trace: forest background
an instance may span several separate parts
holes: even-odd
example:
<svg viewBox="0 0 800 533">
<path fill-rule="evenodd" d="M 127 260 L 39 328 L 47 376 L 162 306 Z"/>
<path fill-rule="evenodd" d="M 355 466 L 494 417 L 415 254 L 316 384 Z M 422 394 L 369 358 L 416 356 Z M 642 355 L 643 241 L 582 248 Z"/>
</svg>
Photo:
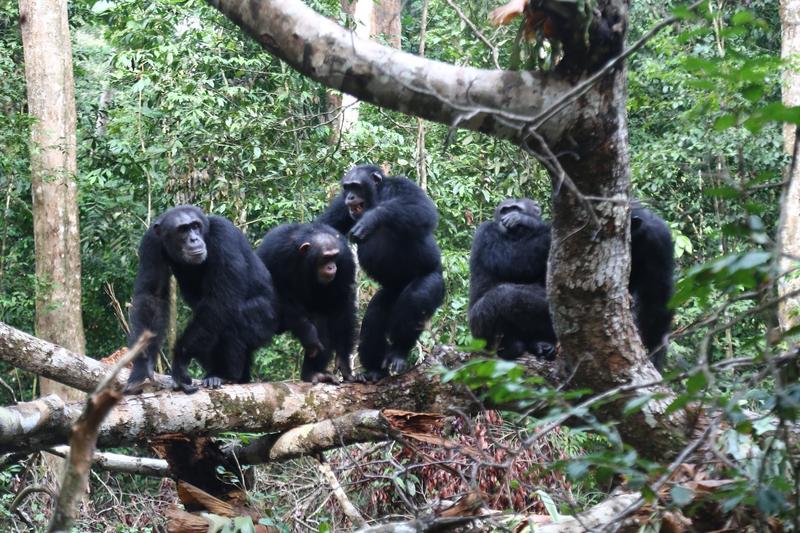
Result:
<svg viewBox="0 0 800 533">
<path fill-rule="evenodd" d="M 471 345 L 467 321 L 470 240 L 478 224 L 490 218 L 497 203 L 506 197 L 534 197 L 548 216 L 550 185 L 540 164 L 509 143 L 427 122 L 421 150 L 418 120 L 362 103 L 357 121 L 338 133 L 336 96 L 269 55 L 218 12 L 199 0 L 76 2 L 69 3 L 77 105 L 82 304 L 87 354 L 109 355 L 126 343 L 119 312 L 129 300 L 137 264 L 136 245 L 151 220 L 170 206 L 189 202 L 234 221 L 255 245 L 266 230 L 282 222 L 312 220 L 338 190 L 338 179 L 352 165 L 369 162 L 387 165 L 388 171 L 422 181 L 441 214 L 436 237 L 441 248 L 448 296 L 421 340 L 421 359 L 436 344 Z M 629 60 L 628 113 L 633 194 L 666 220 L 673 232 L 681 282 L 667 368 L 690 368 L 699 360 L 704 332 L 692 327 L 710 314 L 731 323 L 705 347 L 713 360 L 759 354 L 766 349 L 769 328 L 776 324 L 772 312 L 758 312 L 760 298 L 740 297 L 768 278 L 786 163 L 780 125 L 768 106 L 780 101 L 780 22 L 777 1 L 711 2 L 710 15 L 661 32 Z M 23 53 L 16 2 L 0 2 L 0 321 L 25 331 L 34 332 L 36 278 L 33 267 L 34 253 L 29 148 Z M 423 4 L 428 4 L 425 56 L 460 65 L 518 67 L 516 26 L 497 29 L 488 24 L 488 12 L 495 6 L 482 1 L 461 2 L 409 0 L 403 3 L 400 48 L 418 53 Z M 263 382 L 298 378 L 298 344 L 285 335 L 257 354 L 254 375 Z M 36 397 L 36 377 L 0 362 L 0 405 Z M 632 43 L 679 3 L 645 0 L 632 2 L 629 39 Z M 108 491 L 119 501 L 135 500 L 154 486 L 132 476 Z M 7 465 L 0 475 L 0 508 L 8 517 L 12 485 L 19 482 L 20 465 Z M 770 410 L 772 384 L 768 380 L 742 398 L 750 408 Z M 561 444 L 581 452 L 607 446 L 579 431 L 570 431 Z M 345 24 L 352 23 L 337 1 L 309 1 L 310 7 Z M 718 376 L 712 394 L 727 395 L 743 377 L 731 371 Z M 585 477 L 580 504 L 594 502 L 599 480 Z M 793 491 L 777 481 L 771 494 L 785 503 Z M 361 308 L 376 285 L 360 277 Z M 467 17 L 495 49 L 479 40 Z M 181 307 L 177 330 L 189 314 Z M 774 514 L 789 512 L 783 504 L 775 504 Z"/>
</svg>

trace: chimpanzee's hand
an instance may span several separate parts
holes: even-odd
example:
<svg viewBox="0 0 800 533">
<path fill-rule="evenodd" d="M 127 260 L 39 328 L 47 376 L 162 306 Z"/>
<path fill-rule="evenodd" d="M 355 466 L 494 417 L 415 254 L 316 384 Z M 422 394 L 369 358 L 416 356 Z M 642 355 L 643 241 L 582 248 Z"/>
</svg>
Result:
<svg viewBox="0 0 800 533">
<path fill-rule="evenodd" d="M 520 225 L 524 221 L 525 215 L 524 215 L 517 211 L 511 211 L 501 217 L 501 223 L 506 229 L 511 230 Z"/>
<path fill-rule="evenodd" d="M 373 231 L 373 225 L 370 217 L 364 215 L 353 227 L 350 232 L 351 241 L 358 242 L 364 241 Z"/>
</svg>

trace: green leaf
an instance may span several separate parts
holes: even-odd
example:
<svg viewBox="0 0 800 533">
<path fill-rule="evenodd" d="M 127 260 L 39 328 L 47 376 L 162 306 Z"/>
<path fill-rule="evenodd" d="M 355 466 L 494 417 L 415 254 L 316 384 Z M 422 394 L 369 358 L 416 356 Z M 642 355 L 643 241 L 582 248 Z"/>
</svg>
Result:
<svg viewBox="0 0 800 533">
<path fill-rule="evenodd" d="M 233 524 L 235 533 L 255 533 L 255 528 L 251 517 L 247 516 L 241 516 L 233 519 Z"/>
<path fill-rule="evenodd" d="M 763 487 L 758 490 L 756 497 L 756 502 L 758 507 L 764 514 L 769 516 L 778 514 L 786 508 L 787 504 L 784 496 L 772 487 Z"/>
<path fill-rule="evenodd" d="M 577 460 L 571 462 L 567 464 L 566 470 L 567 474 L 570 478 L 574 480 L 578 480 L 582 479 L 588 472 L 589 467 L 588 463 L 584 461 Z"/>
<path fill-rule="evenodd" d="M 716 118 L 713 126 L 715 130 L 720 131 L 727 129 L 736 125 L 737 121 L 736 115 L 728 114 Z"/>
<path fill-rule="evenodd" d="M 755 15 L 751 12 L 747 11 L 740 11 L 735 13 L 731 19 L 731 24 L 735 26 L 740 26 L 753 23 L 756 19 Z"/>
<path fill-rule="evenodd" d="M 696 394 L 705 388 L 708 384 L 707 378 L 704 372 L 699 371 L 690 376 L 687 380 L 687 392 L 692 395 Z"/>
<path fill-rule="evenodd" d="M 539 497 L 549 515 L 554 522 L 557 522 L 562 518 L 555 503 L 550 495 L 541 489 L 540 489 L 535 492 Z"/>
<path fill-rule="evenodd" d="M 757 102 L 761 99 L 764 94 L 764 85 L 758 84 L 752 84 L 744 87 L 740 90 L 741 94 L 749 101 L 753 103 Z"/>
<path fill-rule="evenodd" d="M 636 397 L 627 402 L 623 410 L 623 415 L 626 416 L 640 411 L 644 405 L 646 405 L 653 398 L 653 394 L 648 394 Z"/>
<path fill-rule="evenodd" d="M 684 394 L 678 396 L 667 408 L 665 411 L 665 414 L 671 414 L 686 406 L 692 399 L 692 395 Z"/>
<path fill-rule="evenodd" d="M 693 490 L 687 487 L 676 485 L 671 488 L 670 492 L 671 498 L 673 503 L 679 507 L 683 507 L 691 503 L 694 498 L 695 494 Z"/>
</svg>

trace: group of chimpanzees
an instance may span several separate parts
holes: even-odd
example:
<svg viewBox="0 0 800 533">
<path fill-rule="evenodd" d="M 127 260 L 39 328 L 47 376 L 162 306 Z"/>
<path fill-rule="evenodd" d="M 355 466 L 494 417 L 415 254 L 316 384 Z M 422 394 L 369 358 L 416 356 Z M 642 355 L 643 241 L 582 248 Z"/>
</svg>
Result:
<svg viewBox="0 0 800 533">
<path fill-rule="evenodd" d="M 540 205 L 528 199 L 502 201 L 495 211 L 495 219 L 480 225 L 474 238 L 470 261 L 471 278 L 469 312 L 469 324 L 474 336 L 487 340 L 489 347 L 496 349 L 499 356 L 508 359 L 515 359 L 525 352 L 547 358 L 554 357 L 556 339 L 546 297 L 546 271 L 551 239 L 551 226 L 542 220 Z M 631 269 L 629 283 L 634 315 L 643 343 L 657 369 L 663 369 L 672 317 L 668 304 L 673 291 L 673 245 L 670 230 L 661 218 L 636 203 L 631 209 Z"/>
<path fill-rule="evenodd" d="M 432 236 L 439 220 L 435 205 L 420 187 L 405 177 L 386 176 L 378 166 L 360 165 L 344 174 L 341 193 L 315 222 L 285 224 L 268 231 L 255 253 L 243 233 L 225 218 L 205 215 L 197 206 L 181 206 L 168 210 L 144 233 L 139 250 L 140 262 L 131 305 L 129 347 L 148 329 L 157 335 L 133 366 L 125 391 L 136 394 L 154 373 L 155 361 L 165 334 L 169 305 L 169 278 L 172 273 L 193 316 L 174 346 L 172 377 L 175 388 L 190 393 L 197 390 L 187 370 L 192 357 L 204 368 L 203 387 L 218 388 L 223 382 L 248 383 L 253 351 L 269 343 L 274 335 L 288 331 L 300 341 L 304 351 L 301 378 L 312 383 L 337 381 L 327 368 L 335 351 L 336 365 L 345 381 L 374 381 L 406 369 L 408 356 L 426 324 L 445 297 L 439 247 Z M 474 336 L 485 339 L 501 358 L 514 359 L 525 353 L 548 358 L 555 355 L 556 338 L 550 317 L 545 286 L 551 227 L 542 220 L 540 205 L 529 199 L 503 201 L 496 209 L 494 220 L 480 224 L 472 246 L 469 324 Z M 658 369 L 662 367 L 672 315 L 667 306 L 672 290 L 673 255 L 670 232 L 663 220 L 637 205 L 632 210 L 632 263 L 630 287 L 635 315 L 642 339 Z M 350 363 L 356 329 L 355 262 L 345 234 L 356 244 L 359 265 L 380 287 L 367 306 L 359 334 L 358 353 L 364 372 L 354 376 Z"/>
</svg>

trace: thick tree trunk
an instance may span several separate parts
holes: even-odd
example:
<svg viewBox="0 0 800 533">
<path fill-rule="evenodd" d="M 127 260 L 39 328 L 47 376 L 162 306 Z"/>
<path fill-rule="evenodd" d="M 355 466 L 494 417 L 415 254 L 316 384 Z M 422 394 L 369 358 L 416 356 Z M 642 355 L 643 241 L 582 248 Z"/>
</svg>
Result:
<svg viewBox="0 0 800 533">
<path fill-rule="evenodd" d="M 81 270 L 76 175 L 76 117 L 71 49 L 66 0 L 20 0 L 20 24 L 23 44 L 28 106 L 29 114 L 37 120 L 31 125 L 31 180 L 32 184 L 36 282 L 35 327 L 37 336 L 79 353 L 85 353 L 85 345 L 81 307 Z M 54 381 L 42 379 L 40 385 L 41 394 L 56 394 L 66 399 L 78 399 L 82 394 Z"/>
<path fill-rule="evenodd" d="M 36 335 L 80 354 L 85 352 L 80 293 L 81 266 L 76 184 L 74 180 L 76 172 L 76 119 L 70 38 L 67 16 L 67 2 L 63 0 L 20 0 L 20 16 L 24 53 L 29 113 L 37 120 L 31 127 L 31 171 L 37 280 L 36 319 Z"/>
<path fill-rule="evenodd" d="M 660 376 L 648 359 L 632 317 L 628 282 L 630 270 L 630 177 L 626 112 L 627 69 L 623 65 L 609 71 L 581 100 L 587 107 L 590 102 L 593 109 L 570 127 L 565 141 L 552 146 L 552 153 L 561 153 L 558 159 L 563 169 L 550 168 L 553 179 L 553 241 L 548 268 L 548 291 L 555 328 L 565 356 L 574 370 L 576 385 L 601 392 L 622 384 L 641 384 L 658 380 Z M 663 413 L 674 395 L 664 385 L 640 390 L 638 394 L 663 393 L 664 400 L 651 400 L 639 413 L 629 416 L 618 428 L 625 441 L 634 445 L 640 453 L 653 458 L 673 457 L 686 443 L 685 419 L 682 412 L 668 416 Z M 597 3 L 605 20 L 627 20 L 627 2 L 609 0 Z M 607 42 L 608 61 L 621 50 L 626 27 L 622 25 L 613 37 L 620 42 Z M 620 419 L 622 407 L 630 398 L 623 398 L 605 407 L 608 418 Z M 558 68 L 573 70 L 589 67 L 574 58 Z M 533 146 L 544 156 L 551 147 Z M 574 190 L 562 181 L 568 179 L 574 183 Z"/>
<path fill-rule="evenodd" d="M 800 259 L 800 164 L 796 160 L 791 175 L 787 176 L 788 181 L 782 201 L 780 222 L 778 234 L 778 250 L 783 256 L 779 263 L 782 271 L 787 271 L 798 266 Z M 780 10 L 782 29 L 782 57 L 791 61 L 791 67 L 783 71 L 783 103 L 787 106 L 800 106 L 800 0 L 781 0 Z M 787 331 L 798 324 L 798 311 L 800 311 L 800 296 L 786 297 L 800 288 L 800 278 L 795 276 L 783 277 L 779 280 L 778 288 L 779 294 L 785 298 L 779 303 L 778 312 L 779 322 L 782 330 Z M 786 123 L 784 127 L 784 146 L 787 153 L 793 154 L 795 149 L 795 125 Z"/>
<path fill-rule="evenodd" d="M 401 45 L 402 15 L 403 0 L 380 0 L 373 5 L 375 5 L 371 31 L 372 35 L 383 41 L 392 48 L 400 49 Z"/>
<path fill-rule="evenodd" d="M 313 385 L 302 383 L 265 383 L 249 385 L 229 385 L 217 390 L 201 390 L 191 395 L 170 392 L 152 393 L 125 397 L 102 423 L 97 442 L 100 448 L 132 445 L 161 434 L 178 433 L 190 436 L 213 435 L 223 432 L 284 432 L 301 425 L 316 423 L 326 419 L 337 418 L 356 411 L 388 407 L 416 412 L 425 411 L 443 412 L 454 404 L 464 408 L 472 404 L 470 397 L 452 386 L 443 384 L 437 378 L 428 376 L 423 368 L 417 368 L 407 373 L 376 385 Z M 62 403 L 56 396 L 49 396 L 38 400 L 0 408 L 0 453 L 25 450 L 43 449 L 66 442 L 71 428 L 82 412 L 85 402 Z"/>
</svg>

